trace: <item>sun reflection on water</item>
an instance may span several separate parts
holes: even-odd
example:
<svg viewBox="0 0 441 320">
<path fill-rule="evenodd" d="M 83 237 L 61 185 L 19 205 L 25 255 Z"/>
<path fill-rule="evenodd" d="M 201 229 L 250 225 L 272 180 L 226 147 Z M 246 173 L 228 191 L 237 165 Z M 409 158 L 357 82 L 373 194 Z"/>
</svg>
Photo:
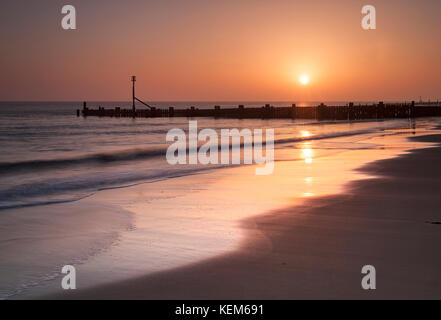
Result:
<svg viewBox="0 0 441 320">
<path fill-rule="evenodd" d="M 310 164 L 312 163 L 313 157 L 313 150 L 310 145 L 310 143 L 305 143 L 302 147 L 301 153 L 301 157 L 305 160 L 305 163 Z"/>
</svg>

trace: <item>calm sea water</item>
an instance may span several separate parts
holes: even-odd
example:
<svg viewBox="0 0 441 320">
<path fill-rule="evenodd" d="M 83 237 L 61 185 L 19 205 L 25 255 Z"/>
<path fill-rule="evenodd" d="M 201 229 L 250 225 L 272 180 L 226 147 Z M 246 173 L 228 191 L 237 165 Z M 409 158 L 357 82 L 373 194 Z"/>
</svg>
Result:
<svg viewBox="0 0 441 320">
<path fill-rule="evenodd" d="M 122 188 L 146 182 L 160 183 L 165 196 L 173 196 L 173 192 L 187 192 L 185 185 L 179 185 L 173 178 L 221 170 L 221 167 L 196 165 L 169 165 L 164 157 L 168 144 L 165 140 L 167 132 L 174 127 L 188 130 L 188 118 L 118 118 L 76 117 L 76 109 L 81 107 L 81 102 L 0 102 L 0 236 L 0 298 L 14 297 L 27 292 L 32 295 L 48 282 L 59 288 L 59 282 L 53 280 L 59 275 L 60 266 L 71 263 L 81 265 L 115 242 L 119 230 L 125 226 L 125 212 L 119 212 L 118 207 L 101 203 L 92 209 L 71 207 L 61 212 L 52 206 L 40 206 L 48 204 L 63 203 L 76 206 L 77 201 L 105 189 Z M 378 147 L 369 138 L 392 133 L 391 128 L 408 128 L 414 125 L 407 120 L 340 122 L 318 122 L 314 120 L 247 120 L 196 118 L 199 128 L 211 128 L 219 131 L 224 128 L 275 129 L 275 160 L 297 160 L 311 152 L 318 157 L 354 150 Z M 179 257 L 173 248 L 189 239 L 176 238 L 174 231 L 167 234 L 175 240 L 168 239 L 159 220 L 147 214 L 143 218 L 148 219 L 148 230 L 139 229 L 130 233 L 131 241 L 126 241 L 119 254 L 122 258 L 110 261 L 113 267 L 119 266 L 121 274 L 129 274 L 131 269 L 142 269 L 156 261 L 160 270 L 165 265 L 176 265 L 175 261 L 170 262 L 167 257 Z M 160 216 L 170 224 L 176 218 L 175 211 L 181 211 L 179 202 L 170 201 L 167 205 L 170 217 L 164 208 Z M 216 104 L 233 106 L 240 103 L 207 102 L 189 104 L 199 108 L 210 107 Z M 145 246 L 146 238 L 155 237 L 158 231 L 157 248 Z M 124 104 L 115 102 L 101 102 L 95 104 L 108 107 Z M 186 252 L 196 252 L 202 240 L 196 237 L 195 246 Z M 103 274 L 114 281 L 115 269 Z M 187 212 L 190 216 L 186 230 L 191 229 L 193 212 Z M 187 107 L 189 103 L 173 103 L 177 107 Z M 259 106 L 264 103 L 245 103 L 245 106 Z M 222 238 L 215 238 L 217 245 L 222 246 Z M 172 103 L 161 103 L 155 106 L 166 107 Z M 91 282 L 97 277 L 93 271 L 90 276 Z M 181 217 L 178 225 L 184 225 L 185 219 Z M 95 269 L 102 270 L 105 266 L 99 265 Z M 291 105 L 274 102 L 273 105 Z M 138 242 L 139 251 L 133 249 Z"/>
<path fill-rule="evenodd" d="M 208 169 L 206 166 L 170 166 L 165 161 L 166 144 L 165 139 L 166 133 L 173 128 L 188 129 L 188 118 L 160 118 L 148 119 L 76 117 L 75 110 L 81 106 L 81 102 L 0 102 L 0 143 L 1 147 L 0 160 L 0 209 L 70 201 L 80 199 L 102 189 L 119 187 L 147 181 L 160 180 L 188 174 L 193 174 Z M 218 130 L 222 128 L 275 128 L 276 149 L 284 147 L 289 143 L 311 139 L 323 140 L 340 136 L 347 136 L 349 142 L 355 142 L 359 134 L 373 133 L 378 134 L 382 129 L 400 125 L 408 125 L 407 121 L 359 122 L 355 123 L 323 122 L 300 120 L 247 120 L 198 118 L 198 128 L 212 128 Z M 190 104 L 200 108 L 210 107 L 215 104 L 234 106 L 240 103 L 205 102 Z M 124 104 L 116 102 L 100 102 L 94 104 L 109 107 Z M 190 103 L 173 103 L 177 107 L 186 107 Z M 257 102 L 245 104 L 248 106 L 264 104 Z M 172 103 L 158 103 L 159 108 Z M 274 105 L 290 104 L 273 102 Z"/>
</svg>

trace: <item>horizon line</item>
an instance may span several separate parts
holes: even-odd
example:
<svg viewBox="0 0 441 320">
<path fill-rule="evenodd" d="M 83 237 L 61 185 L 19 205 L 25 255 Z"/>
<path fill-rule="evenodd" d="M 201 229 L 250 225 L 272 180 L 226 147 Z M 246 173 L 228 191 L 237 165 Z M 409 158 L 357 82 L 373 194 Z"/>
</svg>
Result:
<svg viewBox="0 0 441 320">
<path fill-rule="evenodd" d="M 441 101 L 441 98 L 437 98 L 421 99 L 361 99 L 360 100 L 352 99 L 316 100 L 280 100 L 276 99 L 254 100 L 147 100 L 151 103 L 202 103 L 217 102 L 234 103 L 241 102 L 239 103 L 266 102 L 271 102 L 294 103 L 299 103 L 342 102 L 381 102 L 379 101 L 388 102 L 409 102 L 413 101 L 417 102 L 421 101 L 425 102 L 430 101 L 432 102 L 437 101 Z M 131 100 L 67 100 L 48 100 L 44 99 L 42 100 L 0 100 L 0 103 L 7 103 L 14 102 L 12 103 L 25 102 L 85 102 L 89 103 L 100 102 L 105 102 L 132 103 Z"/>
</svg>

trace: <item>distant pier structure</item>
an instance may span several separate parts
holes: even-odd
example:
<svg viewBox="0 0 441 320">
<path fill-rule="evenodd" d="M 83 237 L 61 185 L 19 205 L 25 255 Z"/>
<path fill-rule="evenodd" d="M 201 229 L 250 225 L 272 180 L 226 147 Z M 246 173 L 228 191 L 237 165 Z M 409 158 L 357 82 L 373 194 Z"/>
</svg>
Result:
<svg viewBox="0 0 441 320">
<path fill-rule="evenodd" d="M 136 97 L 135 88 L 136 76 L 131 76 L 132 88 L 132 109 L 127 109 L 119 107 L 111 108 L 89 108 L 84 101 L 82 110 L 77 109 L 77 116 L 81 115 L 85 117 L 91 116 L 106 117 L 130 117 L 134 118 L 141 117 L 145 118 L 154 117 L 203 117 L 248 119 L 306 119 L 329 120 L 351 120 L 374 119 L 399 118 L 409 118 L 441 116 L 441 105 L 440 101 L 417 102 L 389 103 L 380 102 L 373 104 L 361 104 L 355 105 L 352 101 L 343 106 L 328 106 L 323 103 L 317 106 L 299 107 L 293 104 L 289 107 L 279 107 L 266 104 L 261 107 L 252 107 L 246 108 L 244 105 L 240 105 L 236 108 L 222 108 L 218 104 L 211 109 L 199 109 L 192 106 L 185 109 L 176 109 L 172 106 L 165 109 L 156 108 Z M 136 109 L 137 102 L 145 107 L 141 109 Z"/>
</svg>

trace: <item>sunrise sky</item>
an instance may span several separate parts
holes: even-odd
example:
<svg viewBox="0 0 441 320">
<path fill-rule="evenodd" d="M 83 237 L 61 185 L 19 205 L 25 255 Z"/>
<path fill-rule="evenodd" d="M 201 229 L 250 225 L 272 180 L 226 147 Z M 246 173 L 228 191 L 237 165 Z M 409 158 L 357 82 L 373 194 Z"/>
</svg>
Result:
<svg viewBox="0 0 441 320">
<path fill-rule="evenodd" d="M 433 99 L 441 98 L 441 0 L 390 0 L 384 1 L 330 0 L 158 0 L 152 1 L 130 0 L 57 1 L 51 0 L 28 1 L 17 0 L 0 3 L 1 79 L 0 100 L 127 100 L 131 97 L 129 76 L 136 73 L 138 96 L 150 101 L 205 100 L 262 100 L 311 101 L 388 100 Z M 377 30 L 366 31 L 361 28 L 361 7 L 368 3 L 377 8 Z M 66 31 L 61 28 L 61 7 L 66 4 L 75 5 L 77 12 L 77 30 Z M 310 79 L 306 85 L 298 80 L 304 74 Z"/>
</svg>

